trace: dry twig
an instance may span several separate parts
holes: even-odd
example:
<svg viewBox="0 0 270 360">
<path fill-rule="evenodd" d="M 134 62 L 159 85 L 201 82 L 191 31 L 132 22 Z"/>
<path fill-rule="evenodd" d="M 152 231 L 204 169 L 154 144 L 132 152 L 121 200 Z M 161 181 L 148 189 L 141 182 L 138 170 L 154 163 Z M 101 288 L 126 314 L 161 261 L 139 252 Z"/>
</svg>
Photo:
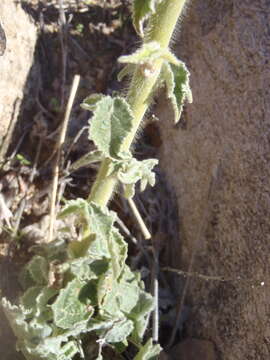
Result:
<svg viewBox="0 0 270 360">
<path fill-rule="evenodd" d="M 145 239 L 146 240 L 147 240 L 151 239 L 151 235 L 144 222 L 139 212 L 135 203 L 132 198 L 128 198 L 128 203 L 137 222 L 140 228 Z"/>
<path fill-rule="evenodd" d="M 53 240 L 54 225 L 56 216 L 55 211 L 56 213 L 56 208 L 57 194 L 58 184 L 60 165 L 60 161 L 62 148 L 64 143 L 68 124 L 72 108 L 77 91 L 79 85 L 80 77 L 79 75 L 75 75 L 72 86 L 64 118 L 59 136 L 57 147 L 57 153 L 54 165 L 53 174 L 52 192 L 51 196 L 50 207 L 50 220 L 49 233 L 47 241 L 49 242 Z"/>
</svg>

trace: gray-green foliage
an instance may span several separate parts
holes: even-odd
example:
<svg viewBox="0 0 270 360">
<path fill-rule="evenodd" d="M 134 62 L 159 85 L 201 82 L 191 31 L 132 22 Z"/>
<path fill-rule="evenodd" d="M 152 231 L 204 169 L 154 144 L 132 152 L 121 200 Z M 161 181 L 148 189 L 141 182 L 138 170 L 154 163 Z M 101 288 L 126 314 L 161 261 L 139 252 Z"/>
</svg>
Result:
<svg viewBox="0 0 270 360">
<path fill-rule="evenodd" d="M 183 62 L 176 58 L 174 54 L 172 54 L 170 50 L 162 48 L 157 42 L 151 42 L 145 44 L 133 54 L 126 56 L 122 56 L 119 58 L 119 62 L 127 64 L 119 74 L 118 78 L 121 80 L 126 76 L 132 73 L 134 70 L 135 65 L 139 65 L 142 71 L 146 77 L 152 75 L 154 71 L 152 67 L 153 62 L 158 59 L 162 59 L 163 63 L 162 68 L 154 88 L 156 90 L 165 85 L 167 92 L 167 96 L 171 103 L 172 104 L 175 116 L 175 122 L 179 121 L 184 105 L 186 101 L 190 103 L 192 102 L 192 95 L 189 82 L 190 74 L 186 66 Z"/>
<path fill-rule="evenodd" d="M 145 291 L 139 273 L 132 271 L 126 263 L 127 255 L 127 245 L 123 237 L 115 226 L 117 214 L 95 203 L 82 199 L 67 201 L 59 216 L 63 218 L 72 216 L 78 229 L 78 240 L 65 243 L 60 237 L 47 244 L 33 246 L 34 257 L 26 264 L 19 277 L 24 292 L 15 306 L 6 299 L 2 299 L 2 306 L 17 338 L 17 347 L 24 355 L 27 360 L 71 360 L 77 354 L 86 359 L 82 343 L 85 336 L 92 335 L 97 360 L 102 360 L 102 345 L 110 344 L 116 351 L 124 350 L 130 341 L 139 347 L 134 360 L 147 360 L 154 359 L 160 351 L 159 345 L 153 345 L 150 338 L 143 346 L 143 340 L 149 315 L 153 308 L 153 297 Z M 140 191 L 144 190 L 149 183 L 152 187 L 155 183 L 155 174 L 153 170 L 158 161 L 154 158 L 140 161 L 133 157 L 126 144 L 134 125 L 134 116 L 131 106 L 125 98 L 105 96 L 101 94 L 93 94 L 83 101 L 82 107 L 93 113 L 89 127 L 89 139 L 93 141 L 97 149 L 84 156 L 72 165 L 71 169 L 75 170 L 90 163 L 108 160 L 109 165 L 106 170 L 105 177 L 113 177 L 123 184 L 125 197 L 134 197 L 136 183 L 140 182 Z M 134 54 L 122 57 L 118 60 L 126 65 L 119 75 L 120 79 L 129 74 L 135 74 L 137 70 L 146 78 L 155 74 L 155 62 L 162 65 L 152 92 L 165 85 L 175 113 L 175 121 L 179 120 L 184 102 L 192 100 L 189 84 L 189 73 L 184 63 L 177 59 L 168 48 L 162 48 L 157 41 L 145 42 Z M 144 25 L 155 12 L 158 4 L 163 0 L 133 0 L 133 22 L 136 30 L 143 38 L 144 34 Z M 153 98 L 155 94 L 150 94 L 149 100 Z"/>
<path fill-rule="evenodd" d="M 156 3 L 161 0 L 134 0 L 133 3 L 133 24 L 135 28 L 135 29 L 140 36 L 143 37 L 144 33 L 144 31 L 143 26 L 145 21 L 155 12 L 155 9 Z"/>
<path fill-rule="evenodd" d="M 50 280 L 54 278 L 50 272 L 50 259 L 37 254 L 24 268 L 24 286 L 29 286 L 19 301 L 19 305 L 11 305 L 5 298 L 2 302 L 3 308 L 18 339 L 17 347 L 24 354 L 27 359 L 44 359 L 49 360 L 72 359 L 75 353 L 82 353 L 80 341 L 84 333 L 95 332 L 96 336 L 112 346 L 117 343 L 127 343 L 128 337 L 136 341 L 141 340 L 147 324 L 147 315 L 153 306 L 152 297 L 145 292 L 139 273 L 133 273 L 125 263 L 127 256 L 127 245 L 114 224 L 116 217 L 115 213 L 82 199 L 78 199 L 67 204 L 63 210 L 61 216 L 68 216 L 75 213 L 83 218 L 87 225 L 80 241 L 71 242 L 66 249 L 64 260 L 62 252 L 58 265 L 62 279 L 62 287 L 58 288 L 57 283 Z"/>
<path fill-rule="evenodd" d="M 183 62 L 179 62 L 178 64 L 169 64 L 168 62 L 164 62 L 161 72 L 161 81 L 165 83 L 167 91 L 167 96 L 171 103 L 173 107 L 175 118 L 175 122 L 179 121 L 183 108 L 183 106 L 186 100 L 191 103 L 192 101 L 192 95 L 191 90 L 189 84 L 189 72 Z"/>
</svg>

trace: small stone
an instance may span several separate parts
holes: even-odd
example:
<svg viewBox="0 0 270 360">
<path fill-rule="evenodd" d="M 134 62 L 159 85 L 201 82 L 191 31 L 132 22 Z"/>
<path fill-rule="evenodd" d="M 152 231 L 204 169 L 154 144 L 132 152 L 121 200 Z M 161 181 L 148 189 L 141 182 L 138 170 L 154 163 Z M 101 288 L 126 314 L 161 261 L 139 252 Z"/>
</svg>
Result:
<svg viewBox="0 0 270 360">
<path fill-rule="evenodd" d="M 217 360 L 215 352 L 214 344 L 212 342 L 204 340 L 194 339 L 190 338 L 185 340 L 182 342 L 174 346 L 169 353 L 169 358 L 172 360 L 180 360 L 178 359 L 185 360 Z"/>
</svg>

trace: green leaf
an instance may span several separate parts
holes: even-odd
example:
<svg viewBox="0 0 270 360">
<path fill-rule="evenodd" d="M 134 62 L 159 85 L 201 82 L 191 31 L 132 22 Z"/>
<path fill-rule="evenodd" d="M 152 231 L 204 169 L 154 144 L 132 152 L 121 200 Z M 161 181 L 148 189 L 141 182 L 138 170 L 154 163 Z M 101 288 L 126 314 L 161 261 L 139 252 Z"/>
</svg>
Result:
<svg viewBox="0 0 270 360">
<path fill-rule="evenodd" d="M 165 63 L 163 65 L 161 73 L 161 77 L 165 82 L 167 90 L 167 96 L 170 100 L 172 104 L 175 116 L 175 122 L 177 123 L 180 119 L 183 108 L 185 101 L 192 103 L 192 93 L 190 88 L 189 79 L 190 74 L 183 62 L 178 65 L 176 65 Z"/>
<path fill-rule="evenodd" d="M 128 341 L 126 339 L 125 341 L 117 343 L 113 343 L 115 344 L 113 346 L 115 351 L 120 354 L 123 353 L 128 345 Z"/>
<path fill-rule="evenodd" d="M 118 285 L 118 298 L 119 306 L 122 312 L 126 314 L 129 314 L 136 305 L 138 303 L 140 291 L 140 280 L 137 275 L 137 273 L 131 271 L 129 267 L 126 264 L 121 278 Z"/>
<path fill-rule="evenodd" d="M 31 344 L 35 345 L 40 341 L 48 337 L 52 334 L 52 327 L 40 319 L 34 318 L 29 322 L 28 327 L 28 339 Z"/>
<path fill-rule="evenodd" d="M 103 315 L 105 309 L 108 313 L 112 313 L 118 312 L 118 307 L 114 300 L 115 300 L 115 294 L 117 290 L 115 287 L 115 282 L 113 276 L 112 270 L 110 268 L 106 273 L 101 275 L 98 280 L 97 289 L 97 296 L 99 308 L 102 309 L 99 314 Z M 110 301 L 109 307 L 108 305 L 108 301 Z"/>
<path fill-rule="evenodd" d="M 109 239 L 109 251 L 111 256 L 111 260 L 113 269 L 114 277 L 116 280 L 121 275 L 123 268 L 124 270 L 125 263 L 127 256 L 127 245 L 122 236 L 116 228 L 114 228 Z"/>
<path fill-rule="evenodd" d="M 79 300 L 79 294 L 82 288 L 85 284 L 76 278 L 69 282 L 65 288 L 61 290 L 56 300 L 53 304 L 52 307 L 54 322 L 57 326 L 63 329 L 68 329 L 74 326 L 81 322 L 87 321 L 92 315 L 94 310 L 90 307 L 84 306 L 86 305 Z"/>
<path fill-rule="evenodd" d="M 89 111 L 95 111 L 97 105 L 99 101 L 103 99 L 106 96 L 102 94 L 92 94 L 85 99 L 81 105 L 82 108 Z"/>
<path fill-rule="evenodd" d="M 133 74 L 133 73 L 135 69 L 135 65 L 133 64 L 129 64 L 125 66 L 124 67 L 119 73 L 117 76 L 117 80 L 120 82 L 127 76 Z"/>
<path fill-rule="evenodd" d="M 28 289 L 23 295 L 20 299 L 20 304 L 25 311 L 25 318 L 30 319 L 34 317 L 37 321 L 47 321 L 52 319 L 52 312 L 48 302 L 51 298 L 57 294 L 57 290 L 52 288 L 46 287 L 35 286 Z"/>
<path fill-rule="evenodd" d="M 88 206 L 88 223 L 90 232 L 96 234 L 96 239 L 91 244 L 88 251 L 89 255 L 95 258 L 100 258 L 105 257 L 110 258 L 110 253 L 108 247 L 108 240 L 111 234 L 113 228 L 113 224 L 116 219 L 116 215 L 114 212 L 110 211 L 106 208 L 102 208 L 94 203 L 90 203 Z"/>
<path fill-rule="evenodd" d="M 144 34 L 143 31 L 143 25 L 144 23 L 150 16 L 155 10 L 155 6 L 156 0 L 134 0 L 133 3 L 133 10 L 132 12 L 133 24 L 136 31 L 142 38 Z"/>
<path fill-rule="evenodd" d="M 17 338 L 27 338 L 28 336 L 28 325 L 26 321 L 26 317 L 28 314 L 28 310 L 24 309 L 20 304 L 19 306 L 13 305 L 5 298 L 3 298 L 1 302 L 3 310 L 7 318 L 8 319 L 12 329 Z"/>
<path fill-rule="evenodd" d="M 97 151 L 92 151 L 84 155 L 79 159 L 73 163 L 70 167 L 69 171 L 74 171 L 82 167 L 85 167 L 90 165 L 90 164 L 102 161 L 104 157 L 101 151 L 99 151 L 95 150 Z"/>
<path fill-rule="evenodd" d="M 160 57 L 161 53 L 161 48 L 159 43 L 157 42 L 150 42 L 145 44 L 140 48 L 130 55 L 126 55 L 122 56 L 118 59 L 118 62 L 126 64 L 136 64 L 134 65 L 149 63 L 153 62 L 155 60 Z"/>
<path fill-rule="evenodd" d="M 84 199 L 78 198 L 75 200 L 69 200 L 63 208 L 58 216 L 59 219 L 64 218 L 72 214 L 76 213 L 82 215 L 83 217 L 87 217 L 88 215 L 88 204 L 86 200 Z"/>
<path fill-rule="evenodd" d="M 70 273 L 81 281 L 88 281 L 97 278 L 96 274 L 91 270 L 90 266 L 90 262 L 94 260 L 88 256 L 88 257 L 76 259 L 69 264 L 70 268 Z"/>
<path fill-rule="evenodd" d="M 168 62 L 177 65 L 181 63 L 174 54 L 172 54 L 168 48 L 162 48 L 158 42 L 152 41 L 154 42 L 149 42 L 145 44 L 135 52 L 132 55 L 122 56 L 117 60 L 121 63 L 133 64 L 142 65 L 147 65 L 146 70 L 154 72 L 154 69 L 151 68 L 154 61 L 158 59 L 162 59 Z"/>
<path fill-rule="evenodd" d="M 121 277 L 119 280 L 115 280 L 112 273 L 108 272 L 104 277 L 99 280 L 99 286 L 98 293 L 99 297 L 100 313 L 103 316 L 107 315 L 108 316 L 115 318 L 123 317 L 123 314 L 127 314 L 131 312 L 138 302 L 140 290 L 140 282 L 135 274 L 131 271 L 126 264 Z"/>
<path fill-rule="evenodd" d="M 157 345 L 153 345 L 152 340 L 152 338 L 150 338 L 145 345 L 141 348 L 139 352 L 134 359 L 135 360 L 155 360 L 157 356 L 158 356 L 162 349 L 157 343 Z"/>
<path fill-rule="evenodd" d="M 59 358 L 59 360 L 62 360 L 73 359 L 73 358 L 78 352 L 78 346 L 76 342 L 75 341 L 71 341 L 62 346 L 61 351 L 61 355 Z"/>
<path fill-rule="evenodd" d="M 110 253 L 108 247 L 108 239 L 110 238 L 113 228 L 113 224 L 116 219 L 116 214 L 106 208 L 102 208 L 94 203 L 88 203 L 84 198 L 68 201 L 58 217 L 64 217 L 74 213 L 79 213 L 84 218 L 90 232 L 90 236 L 77 243 L 73 243 L 69 247 L 69 252 L 71 257 L 76 257 L 85 256 L 86 253 L 93 258 L 99 259 L 105 257 L 110 258 Z"/>
<path fill-rule="evenodd" d="M 67 336 L 63 336 L 51 336 L 44 339 L 33 338 L 34 342 L 26 341 L 22 341 L 17 343 L 18 348 L 24 355 L 27 360 L 72 360 L 77 352 L 81 352 L 77 342 L 73 341 L 67 341 Z"/>
<path fill-rule="evenodd" d="M 121 320 L 119 320 L 113 324 L 112 328 L 103 335 L 101 334 L 102 337 L 104 336 L 105 341 L 108 343 L 118 343 L 126 340 L 133 330 L 133 323 L 132 321 L 125 318 Z"/>
<path fill-rule="evenodd" d="M 34 253 L 41 256 L 46 258 L 49 262 L 54 261 L 52 260 L 65 261 L 66 259 L 66 243 L 64 239 L 63 238 L 59 238 L 57 239 L 52 241 L 48 243 L 44 243 L 32 246 L 31 249 Z"/>
<path fill-rule="evenodd" d="M 100 236 L 107 239 L 110 235 L 113 227 L 113 225 L 116 220 L 116 213 L 112 211 L 109 211 L 106 207 L 102 207 L 92 202 L 88 205 L 87 211 L 88 209 L 88 217 L 91 233 L 95 233 L 98 238 Z"/>
<path fill-rule="evenodd" d="M 34 286 L 27 289 L 27 290 L 23 295 L 20 300 L 20 302 L 23 308 L 28 312 L 26 316 L 26 318 L 30 318 L 35 314 L 36 310 L 36 299 L 37 297 L 40 293 L 43 287 L 39 286 Z"/>
<path fill-rule="evenodd" d="M 28 275 L 34 282 L 35 283 L 39 285 L 46 285 L 48 282 L 48 277 L 49 267 L 47 261 L 44 257 L 37 255 L 35 255 L 25 267 L 24 272 L 28 273 Z"/>
<path fill-rule="evenodd" d="M 106 96 L 97 103 L 95 111 L 90 123 L 90 139 L 93 140 L 99 151 L 103 152 L 104 156 L 112 158 L 118 158 L 121 152 L 121 147 L 132 128 L 133 115 L 128 103 L 121 97 L 113 98 Z"/>
<path fill-rule="evenodd" d="M 83 258 L 88 255 L 87 254 L 92 241 L 95 239 L 96 235 L 94 234 L 92 234 L 92 235 L 81 240 L 79 240 L 71 241 L 68 245 L 68 253 L 71 259 L 79 259 Z"/>
<path fill-rule="evenodd" d="M 158 159 L 150 159 L 139 161 L 132 157 L 129 161 L 122 162 L 117 174 L 119 181 L 121 181 L 124 186 L 124 193 L 126 197 L 133 197 L 135 190 L 135 185 L 137 181 L 140 181 L 140 191 L 144 191 L 147 185 L 148 184 L 154 187 L 155 183 L 155 174 L 152 170 L 158 163 Z"/>
<path fill-rule="evenodd" d="M 18 159 L 22 165 L 29 166 L 31 165 L 31 162 L 25 158 L 22 154 L 17 154 L 16 157 L 17 161 Z"/>
<path fill-rule="evenodd" d="M 134 331 L 132 335 L 134 338 L 136 342 L 140 342 L 145 332 L 146 328 L 148 324 L 148 314 L 153 310 L 154 306 L 153 297 L 149 294 L 142 290 L 140 290 L 139 298 L 137 303 L 135 307 L 134 307 L 129 315 L 129 318 L 133 320 L 134 324 Z"/>
<path fill-rule="evenodd" d="M 50 287 L 44 287 L 36 298 L 36 310 L 35 317 L 40 320 L 45 321 L 52 320 L 53 315 L 52 314 L 51 306 L 48 304 L 51 299 L 59 292 L 55 289 Z"/>
<path fill-rule="evenodd" d="M 87 326 L 87 331 L 101 331 L 110 329 L 113 325 L 113 321 L 111 320 L 105 319 L 107 320 L 102 320 L 94 318 L 92 318 L 88 321 Z"/>
<path fill-rule="evenodd" d="M 83 303 L 94 307 L 98 305 L 98 295 L 97 297 L 98 280 L 90 280 L 81 290 L 79 296 L 80 301 Z"/>
</svg>

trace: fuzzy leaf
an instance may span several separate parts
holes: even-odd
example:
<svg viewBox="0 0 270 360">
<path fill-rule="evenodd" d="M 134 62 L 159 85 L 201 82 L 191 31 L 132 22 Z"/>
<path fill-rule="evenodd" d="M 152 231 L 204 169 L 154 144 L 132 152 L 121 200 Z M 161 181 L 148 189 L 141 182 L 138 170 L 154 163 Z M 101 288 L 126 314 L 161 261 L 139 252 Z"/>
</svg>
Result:
<svg viewBox="0 0 270 360">
<path fill-rule="evenodd" d="M 113 98 L 106 96 L 97 103 L 95 111 L 90 123 L 90 139 L 93 140 L 99 151 L 103 152 L 104 156 L 112 158 L 118 158 L 121 152 L 121 147 L 132 127 L 133 115 L 128 103 L 121 97 Z"/>
<path fill-rule="evenodd" d="M 50 287 L 44 287 L 36 298 L 36 310 L 35 317 L 43 321 L 47 321 L 52 319 L 52 312 L 51 307 L 52 306 L 48 305 L 49 300 L 53 298 L 58 292 L 59 291 L 55 289 Z"/>
<path fill-rule="evenodd" d="M 58 261 L 63 260 L 66 258 L 66 243 L 64 239 L 63 238 L 59 238 L 57 239 L 52 241 L 48 243 L 43 243 L 39 245 L 35 245 L 31 247 L 31 250 L 36 254 L 46 258 L 49 262 L 57 259 Z"/>
<path fill-rule="evenodd" d="M 150 338 L 145 345 L 141 348 L 139 352 L 134 359 L 135 360 L 155 360 L 157 356 L 158 356 L 162 349 L 160 346 L 161 345 L 153 345 L 152 340 L 152 338 Z"/>
<path fill-rule="evenodd" d="M 48 271 L 49 269 L 48 264 L 45 258 L 41 256 L 37 255 L 31 259 L 29 263 L 25 266 L 24 271 L 26 277 L 29 276 L 35 284 L 42 285 L 46 285 L 48 281 Z"/>
<path fill-rule="evenodd" d="M 99 291 L 101 315 L 105 315 L 106 314 L 114 318 L 121 317 L 125 314 L 130 313 L 137 303 L 139 298 L 140 288 L 140 283 L 138 279 L 135 274 L 131 272 L 131 271 L 126 264 L 122 275 L 119 281 L 115 280 L 112 274 L 108 273 L 103 279 L 99 280 Z"/>
<path fill-rule="evenodd" d="M 107 239 L 110 235 L 112 230 L 113 224 L 115 222 L 116 218 L 116 213 L 113 212 L 108 210 L 107 208 L 103 208 L 96 204 L 92 202 L 88 205 L 88 210 L 91 234 L 92 233 L 96 234 L 96 236 L 101 236 Z"/>
<path fill-rule="evenodd" d="M 84 262 L 84 257 L 87 256 L 88 251 L 92 241 L 96 238 L 95 234 L 92 234 L 94 235 L 85 238 L 79 241 L 80 240 L 71 241 L 68 245 L 68 253 L 71 259 L 76 259 L 83 260 Z"/>
<path fill-rule="evenodd" d="M 116 322 L 115 322 L 113 326 L 110 330 L 106 332 L 104 338 L 107 343 L 118 343 L 126 340 L 133 330 L 133 323 L 132 321 L 125 318 L 121 320 Z"/>
<path fill-rule="evenodd" d="M 117 80 L 120 82 L 127 76 L 132 74 L 134 72 L 135 66 L 134 64 L 129 64 L 125 66 L 124 66 L 122 70 L 121 70 L 117 76 Z"/>
<path fill-rule="evenodd" d="M 110 258 L 110 255 L 108 247 L 108 240 L 111 234 L 113 228 L 113 224 L 116 219 L 116 214 L 113 212 L 105 208 L 103 208 L 91 202 L 88 206 L 88 220 L 89 228 L 91 233 L 96 234 L 96 240 L 92 242 L 89 248 L 88 252 L 92 257 L 99 258 L 105 257 Z"/>
<path fill-rule="evenodd" d="M 121 63 L 134 64 L 141 65 L 148 64 L 150 69 L 153 62 L 158 59 L 162 59 L 168 62 L 176 65 L 180 65 L 180 61 L 172 54 L 168 48 L 162 48 L 158 42 L 153 41 L 145 44 L 135 52 L 130 55 L 122 56 L 117 60 Z"/>
<path fill-rule="evenodd" d="M 129 316 L 134 322 L 134 331 L 132 335 L 134 338 L 136 342 L 140 342 L 145 332 L 146 328 L 148 324 L 148 314 L 152 311 L 154 306 L 153 297 L 149 294 L 142 290 L 140 292 L 138 301 L 136 305 L 132 310 Z"/>
<path fill-rule="evenodd" d="M 90 232 L 88 239 L 83 240 L 83 244 L 77 244 L 70 245 L 71 256 L 79 256 L 80 251 L 84 251 L 83 249 L 79 250 L 82 245 L 84 249 L 86 245 L 88 255 L 94 258 L 99 259 L 103 257 L 110 258 L 110 254 L 108 248 L 108 240 L 111 234 L 116 217 L 115 213 L 99 206 L 93 203 L 89 204 L 86 200 L 82 199 L 77 199 L 75 200 L 68 201 L 66 205 L 60 214 L 60 217 L 64 217 L 76 212 L 80 214 L 84 218 L 88 228 Z"/>
<path fill-rule="evenodd" d="M 2 301 L 2 307 L 7 318 L 8 319 L 12 329 L 17 338 L 27 338 L 28 329 L 28 325 L 26 321 L 26 316 L 28 315 L 28 311 L 26 310 L 21 306 L 17 306 L 13 305 L 5 298 L 3 298 Z"/>
<path fill-rule="evenodd" d="M 137 274 L 131 271 L 129 267 L 126 264 L 124 269 L 123 274 L 119 282 L 118 287 L 118 300 L 120 308 L 123 313 L 130 313 L 132 310 L 136 305 L 138 303 L 140 290 L 140 280 L 137 276 Z"/>
<path fill-rule="evenodd" d="M 183 109 L 184 102 L 187 101 L 192 104 L 192 93 L 190 88 L 189 79 L 190 74 L 183 62 L 178 65 L 171 65 L 167 63 L 164 63 L 162 68 L 161 77 L 165 82 L 167 90 L 167 96 L 170 100 L 172 104 L 175 116 L 175 122 L 177 123 L 180 119 L 181 114 Z"/>
<path fill-rule="evenodd" d="M 69 200 L 63 208 L 58 216 L 59 219 L 64 218 L 72 214 L 77 213 L 83 216 L 83 217 L 87 217 L 88 213 L 87 208 L 88 208 L 88 204 L 86 200 L 79 198 L 75 199 L 77 200 Z"/>
<path fill-rule="evenodd" d="M 123 161 L 120 168 L 117 173 L 118 180 L 123 183 L 124 187 L 125 197 L 133 197 L 135 190 L 135 185 L 137 181 L 140 181 L 140 191 L 144 191 L 147 185 L 148 184 L 154 187 L 155 183 L 155 174 L 152 170 L 158 163 L 158 159 L 150 159 L 139 161 L 132 157 L 129 161 Z"/>
<path fill-rule="evenodd" d="M 102 161 L 104 157 L 103 158 L 102 152 L 95 150 L 97 151 L 92 151 L 84 155 L 79 159 L 72 164 L 69 170 L 72 171 L 74 171 L 82 167 L 85 167 L 90 165 L 91 164 Z"/>
<path fill-rule="evenodd" d="M 61 348 L 61 353 L 62 353 L 60 357 L 59 356 L 59 360 L 73 359 L 73 358 L 78 352 L 78 345 L 73 341 L 71 341 L 67 343 Z"/>
<path fill-rule="evenodd" d="M 82 108 L 89 111 L 95 111 L 96 107 L 98 102 L 106 96 L 102 94 L 92 94 L 85 99 L 81 105 Z"/>
<path fill-rule="evenodd" d="M 42 289 L 42 287 L 40 286 L 34 286 L 27 289 L 27 290 L 23 295 L 21 298 L 21 303 L 22 307 L 28 311 L 26 318 L 30 318 L 31 317 L 35 314 L 36 310 L 36 299 L 37 297 L 40 293 Z"/>
<path fill-rule="evenodd" d="M 2 306 L 14 332 L 18 339 L 17 344 L 18 351 L 22 352 L 27 360 L 71 360 L 75 354 L 75 350 L 79 352 L 78 344 L 73 341 L 68 341 L 68 337 L 77 335 L 84 332 L 85 328 L 85 323 L 83 329 L 81 324 L 78 324 L 74 330 L 66 332 L 62 335 L 52 336 L 52 328 L 45 323 L 34 318 L 32 321 L 25 321 L 27 315 L 27 311 L 21 306 L 12 306 L 6 299 L 2 299 Z"/>
<path fill-rule="evenodd" d="M 115 280 L 116 279 L 121 275 L 123 268 L 124 270 L 125 263 L 127 256 L 127 245 L 122 236 L 116 228 L 115 228 L 111 234 L 110 238 L 109 239 L 109 250 L 111 257 L 112 264 L 114 276 Z"/>
<path fill-rule="evenodd" d="M 97 289 L 97 296 L 99 308 L 103 310 L 100 311 L 101 316 L 104 313 L 103 308 L 109 313 L 113 313 L 118 310 L 118 308 L 114 301 L 106 309 L 107 302 L 108 304 L 108 299 L 115 301 L 114 300 L 111 295 L 114 294 L 111 292 L 116 290 L 114 287 L 115 283 L 111 269 L 108 270 L 108 271 L 100 276 L 98 280 Z"/>
<path fill-rule="evenodd" d="M 142 38 L 144 34 L 143 31 L 143 26 L 144 22 L 148 19 L 155 10 L 155 6 L 156 0 L 134 0 L 133 3 L 133 9 L 132 13 L 133 21 L 133 25 L 137 33 L 138 33 Z"/>
<path fill-rule="evenodd" d="M 54 323 L 59 327 L 63 329 L 68 329 L 72 327 L 77 325 L 77 323 L 83 322 L 87 320 L 92 316 L 93 312 L 93 308 L 86 307 L 79 299 L 79 294 L 84 284 L 79 280 L 75 278 L 75 279 L 69 282 L 65 288 L 61 290 L 55 302 L 53 303 L 52 308 L 54 319 Z"/>
<path fill-rule="evenodd" d="M 75 354 L 79 352 L 80 350 L 77 342 L 73 341 L 67 341 L 67 336 L 52 336 L 46 338 L 39 343 L 32 343 L 27 341 L 21 342 L 17 344 L 18 349 L 23 352 L 24 355 L 27 360 L 72 360 Z M 36 339 L 37 341 L 41 339 Z M 65 342 L 64 346 L 62 344 Z"/>
<path fill-rule="evenodd" d="M 57 290 L 52 288 L 46 287 L 35 286 L 28 289 L 23 295 L 20 299 L 20 303 L 23 308 L 27 312 L 25 316 L 27 319 L 35 317 L 39 321 L 44 321 L 51 320 L 52 316 L 50 307 L 48 306 L 48 302 L 51 298 L 57 294 Z"/>
<path fill-rule="evenodd" d="M 87 324 L 87 331 L 101 331 L 110 329 L 113 325 L 113 321 L 111 320 L 106 319 L 106 320 L 95 319 L 91 318 Z"/>
</svg>

